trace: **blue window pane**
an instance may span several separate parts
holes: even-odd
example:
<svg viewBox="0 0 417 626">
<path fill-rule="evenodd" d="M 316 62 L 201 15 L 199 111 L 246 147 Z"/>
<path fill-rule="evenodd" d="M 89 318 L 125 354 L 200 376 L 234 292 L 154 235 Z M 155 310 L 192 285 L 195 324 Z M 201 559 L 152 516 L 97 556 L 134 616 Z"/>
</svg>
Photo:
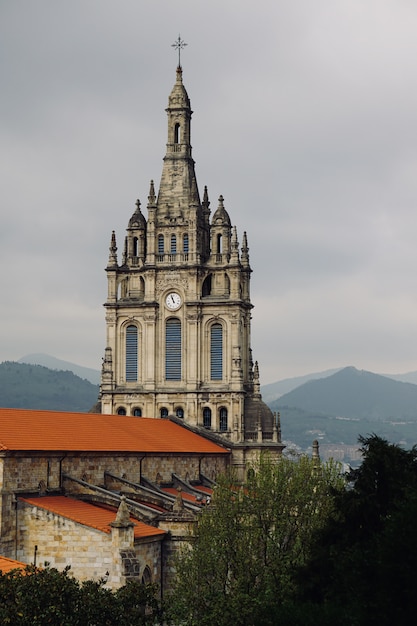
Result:
<svg viewBox="0 0 417 626">
<path fill-rule="evenodd" d="M 181 359 L 181 323 L 179 319 L 175 318 L 167 319 L 166 326 L 166 349 L 165 362 L 166 380 L 181 380 L 181 372 L 182 368 Z"/>
<path fill-rule="evenodd" d="M 219 423 L 220 431 L 227 431 L 228 426 L 227 421 L 227 409 L 223 407 L 220 409 L 219 418 Z"/>
<path fill-rule="evenodd" d="M 184 253 L 188 253 L 189 251 L 189 238 L 188 234 L 184 234 L 183 239 L 183 251 Z"/>
<path fill-rule="evenodd" d="M 162 235 L 158 235 L 158 254 L 164 254 L 164 236 Z"/>
<path fill-rule="evenodd" d="M 223 330 L 221 324 L 214 324 L 211 326 L 210 361 L 210 374 L 211 380 L 222 380 L 223 376 Z"/>
<path fill-rule="evenodd" d="M 176 254 L 177 249 L 176 248 L 176 235 L 172 235 L 171 238 L 171 254 Z"/>
<path fill-rule="evenodd" d="M 138 367 L 138 336 L 137 327 L 133 325 L 129 325 L 126 330 L 126 381 L 137 381 Z"/>
<path fill-rule="evenodd" d="M 206 428 L 211 428 L 211 421 L 212 413 L 210 408 L 209 407 L 205 407 L 203 410 L 203 426 Z"/>
</svg>

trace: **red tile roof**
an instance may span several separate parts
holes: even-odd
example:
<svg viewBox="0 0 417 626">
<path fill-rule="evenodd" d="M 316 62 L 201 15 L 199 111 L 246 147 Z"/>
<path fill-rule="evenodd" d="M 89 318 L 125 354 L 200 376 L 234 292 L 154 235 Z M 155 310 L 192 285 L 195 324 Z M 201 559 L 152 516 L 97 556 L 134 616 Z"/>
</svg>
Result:
<svg viewBox="0 0 417 626">
<path fill-rule="evenodd" d="M 62 517 L 70 519 L 85 526 L 107 533 L 112 532 L 109 524 L 115 520 L 116 516 L 116 509 L 103 508 L 89 503 L 64 496 L 43 496 L 45 497 L 23 498 L 18 498 L 22 501 L 29 504 L 49 511 Z M 146 524 L 131 517 L 131 521 L 135 524 L 134 531 L 134 537 L 139 538 L 165 534 L 165 531 Z"/>
<path fill-rule="evenodd" d="M 0 408 L 0 450 L 79 451 L 138 452 L 165 453 L 169 454 L 184 453 L 228 454 L 227 450 L 205 438 L 192 432 L 166 419 L 133 417 L 97 414 L 90 414 L 35 410 Z"/>
<path fill-rule="evenodd" d="M 181 494 L 183 499 L 194 503 L 197 503 L 202 502 L 197 500 L 197 496 L 189 493 L 182 489 Z M 165 493 L 176 496 L 178 495 L 178 489 L 174 487 L 166 487 L 162 489 Z M 209 492 L 211 493 L 205 492 L 204 495 L 212 495 L 212 491 Z M 196 489 L 200 490 L 200 488 L 196 487 Z"/>
<path fill-rule="evenodd" d="M 4 574 L 12 570 L 17 569 L 24 569 L 27 565 L 23 563 L 15 560 L 10 559 L 6 557 L 0 556 L 0 571 Z"/>
</svg>

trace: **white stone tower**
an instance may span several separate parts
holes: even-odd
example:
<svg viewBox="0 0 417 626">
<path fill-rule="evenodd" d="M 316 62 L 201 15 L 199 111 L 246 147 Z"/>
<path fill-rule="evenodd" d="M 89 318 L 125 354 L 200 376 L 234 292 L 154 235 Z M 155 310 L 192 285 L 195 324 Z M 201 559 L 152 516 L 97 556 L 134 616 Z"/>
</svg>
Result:
<svg viewBox="0 0 417 626">
<path fill-rule="evenodd" d="M 270 447 L 278 454 L 282 448 L 279 439 L 279 428 L 270 410 L 261 400 L 258 365 L 252 362 L 250 335 L 251 312 L 249 251 L 245 232 L 240 250 L 237 235 L 221 196 L 211 220 L 207 187 L 200 201 L 191 146 L 191 106 L 182 78 L 181 65 L 176 70 L 176 81 L 168 100 L 168 138 L 158 196 L 151 180 L 147 209 L 147 220 L 142 213 L 139 199 L 129 222 L 120 266 L 117 257 L 116 236 L 112 234 L 107 268 L 108 296 L 106 304 L 107 345 L 103 361 L 101 391 L 101 412 L 153 417 L 176 416 L 192 427 L 203 428 L 205 433 L 225 437 L 229 443 L 242 449 Z"/>
</svg>

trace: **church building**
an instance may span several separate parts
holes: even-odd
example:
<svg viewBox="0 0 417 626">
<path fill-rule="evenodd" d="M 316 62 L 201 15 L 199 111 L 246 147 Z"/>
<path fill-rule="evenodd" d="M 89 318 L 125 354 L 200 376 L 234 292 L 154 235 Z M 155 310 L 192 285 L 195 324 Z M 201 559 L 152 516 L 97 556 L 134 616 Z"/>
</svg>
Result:
<svg viewBox="0 0 417 626">
<path fill-rule="evenodd" d="M 101 398 L 101 413 L 163 418 L 172 416 L 210 436 L 220 437 L 232 447 L 235 466 L 242 471 L 260 450 L 267 448 L 276 456 L 282 451 L 277 420 L 261 398 L 258 363 L 252 360 L 250 279 L 251 273 L 247 235 L 244 231 L 240 246 L 236 228 L 232 223 L 221 194 L 216 208 L 212 215 L 206 186 L 201 200 L 197 182 L 191 144 L 191 103 L 183 83 L 183 73 L 180 64 L 176 71 L 176 80 L 168 99 L 167 116 L 167 141 L 159 190 L 151 180 L 145 219 L 139 199 L 129 221 L 119 264 L 115 233 L 112 232 L 107 269 L 108 289 L 106 308 L 107 343 L 102 369 Z"/>
</svg>

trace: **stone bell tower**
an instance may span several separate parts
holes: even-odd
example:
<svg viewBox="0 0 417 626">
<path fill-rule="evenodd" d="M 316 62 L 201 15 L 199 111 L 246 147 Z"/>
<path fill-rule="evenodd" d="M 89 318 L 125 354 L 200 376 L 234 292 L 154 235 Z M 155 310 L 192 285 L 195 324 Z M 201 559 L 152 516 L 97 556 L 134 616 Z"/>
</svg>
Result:
<svg viewBox="0 0 417 626">
<path fill-rule="evenodd" d="M 158 193 L 151 180 L 145 219 L 139 199 L 129 222 L 119 265 L 115 234 L 112 232 L 107 269 L 108 295 L 106 304 L 107 345 L 103 362 L 101 388 L 101 412 L 151 417 L 175 416 L 205 433 L 224 437 L 230 445 L 245 449 L 268 447 L 280 454 L 279 428 L 271 411 L 261 400 L 258 364 L 252 361 L 250 334 L 251 312 L 249 250 L 245 232 L 240 246 L 236 229 L 232 224 L 221 194 L 212 217 L 207 187 L 200 199 L 191 147 L 191 107 L 179 64 L 176 71 L 176 81 L 170 94 L 166 111 L 168 119 L 167 145 Z"/>
</svg>

